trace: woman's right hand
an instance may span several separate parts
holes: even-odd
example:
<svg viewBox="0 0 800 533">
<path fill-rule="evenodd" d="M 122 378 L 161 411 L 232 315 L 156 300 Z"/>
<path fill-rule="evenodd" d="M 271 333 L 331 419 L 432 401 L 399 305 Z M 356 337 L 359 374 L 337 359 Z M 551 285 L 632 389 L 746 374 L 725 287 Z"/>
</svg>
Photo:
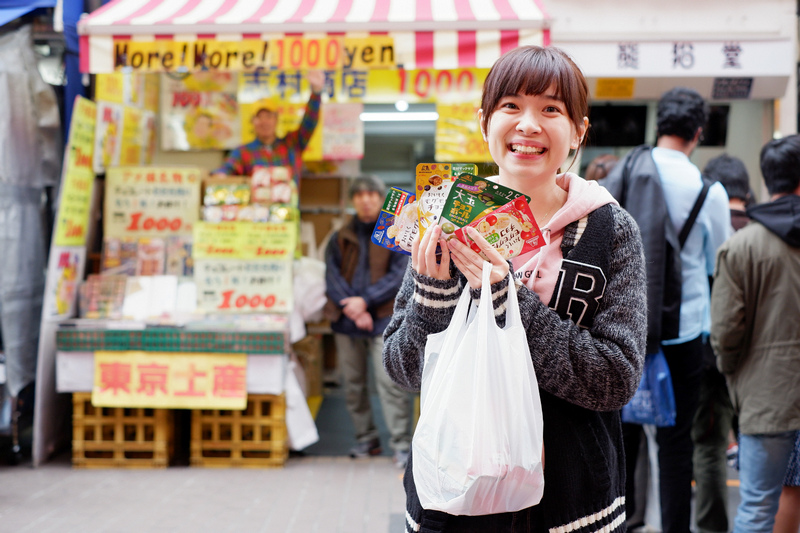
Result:
<svg viewBox="0 0 800 533">
<path fill-rule="evenodd" d="M 421 239 L 416 239 L 412 245 L 412 266 L 417 273 L 440 280 L 450 279 L 450 253 L 445 241 L 441 237 L 442 233 L 440 225 L 434 225 L 427 230 Z M 440 258 L 437 260 L 436 252 L 437 244 L 440 244 L 441 254 Z"/>
</svg>

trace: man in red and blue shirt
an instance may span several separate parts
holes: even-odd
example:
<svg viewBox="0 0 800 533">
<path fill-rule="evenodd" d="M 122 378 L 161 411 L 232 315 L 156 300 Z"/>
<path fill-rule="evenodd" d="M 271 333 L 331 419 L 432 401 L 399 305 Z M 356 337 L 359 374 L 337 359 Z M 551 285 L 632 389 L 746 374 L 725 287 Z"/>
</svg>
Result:
<svg viewBox="0 0 800 533">
<path fill-rule="evenodd" d="M 216 176 L 234 175 L 243 176 L 251 176 L 255 167 L 287 166 L 291 168 L 294 174 L 294 179 L 299 182 L 302 166 L 301 154 L 308 144 L 318 122 L 321 102 L 321 94 L 324 84 L 324 73 L 320 71 L 309 71 L 307 77 L 312 90 L 300 127 L 281 138 L 277 137 L 278 112 L 276 102 L 266 100 L 256 111 L 252 119 L 256 137 L 252 142 L 234 149 L 221 167 L 212 173 Z"/>
</svg>

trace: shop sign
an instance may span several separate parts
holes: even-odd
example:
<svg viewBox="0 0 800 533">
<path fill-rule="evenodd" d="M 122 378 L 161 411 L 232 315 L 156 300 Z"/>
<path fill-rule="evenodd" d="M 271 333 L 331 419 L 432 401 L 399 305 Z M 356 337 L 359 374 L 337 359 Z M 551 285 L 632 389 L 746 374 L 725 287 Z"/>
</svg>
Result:
<svg viewBox="0 0 800 533">
<path fill-rule="evenodd" d="M 193 255 L 194 259 L 291 260 L 297 245 L 297 231 L 296 224 L 286 223 L 267 223 L 242 221 L 215 223 L 200 221 L 195 224 L 193 244 Z"/>
<path fill-rule="evenodd" d="M 776 40 L 757 40 L 695 41 L 689 40 L 655 41 L 583 42 L 563 42 L 558 45 L 572 55 L 589 78 L 627 77 L 673 77 L 677 76 L 734 77 L 769 76 L 788 76 L 794 49 L 791 40 Z"/>
<path fill-rule="evenodd" d="M 106 187 L 104 213 L 104 236 L 109 237 L 159 237 L 177 235 L 191 235 L 198 218 L 198 207 L 200 203 L 200 187 L 202 171 L 196 168 L 128 167 L 109 168 L 106 178 Z"/>
<path fill-rule="evenodd" d="M 75 103 L 66 152 L 55 233 L 55 244 L 59 246 L 85 246 L 86 242 L 94 178 L 94 173 L 92 168 L 96 114 L 96 105 L 89 100 L 77 96 Z"/>
<path fill-rule="evenodd" d="M 600 99 L 629 99 L 633 98 L 635 86 L 635 78 L 601 78 L 597 80 L 595 92 L 595 98 Z"/>
<path fill-rule="evenodd" d="M 293 308 L 293 284 L 291 266 L 291 261 L 220 259 L 195 259 L 194 276 L 198 298 L 198 309 L 205 312 L 224 313 L 290 313 Z"/>
<path fill-rule="evenodd" d="M 721 100 L 738 99 L 749 99 L 753 84 L 753 78 L 715 78 L 712 93 L 712 98 Z"/>
<path fill-rule="evenodd" d="M 394 40 L 385 34 L 365 37 L 328 36 L 319 38 L 289 37 L 267 41 L 259 39 L 244 39 L 236 41 L 225 41 L 202 39 L 190 42 L 161 39 L 150 41 L 115 40 L 113 52 L 114 71 L 131 70 L 138 72 L 249 71 L 257 68 L 328 69 L 359 69 L 395 67 Z"/>
<path fill-rule="evenodd" d="M 329 101 L 344 102 L 385 103 L 402 99 L 411 103 L 420 102 L 479 102 L 483 83 L 490 69 L 470 68 L 461 68 L 450 70 L 422 69 L 413 70 L 397 69 L 326 69 L 323 93 L 327 95 Z M 268 70 L 263 68 L 240 74 L 238 98 L 240 102 L 252 102 L 265 97 L 274 97 L 284 100 L 296 101 L 297 95 L 307 95 L 310 89 L 303 72 L 296 70 Z"/>
<path fill-rule="evenodd" d="M 99 351 L 94 353 L 94 381 L 92 393 L 92 404 L 99 407 L 222 409 L 244 409 L 246 405 L 247 354 L 125 351 Z"/>
<path fill-rule="evenodd" d="M 478 106 L 470 103 L 465 104 L 443 105 L 436 105 L 439 118 L 436 123 L 435 144 L 435 160 L 442 162 L 458 162 L 462 161 L 479 162 L 491 162 L 492 159 L 482 135 L 479 123 Z"/>
</svg>

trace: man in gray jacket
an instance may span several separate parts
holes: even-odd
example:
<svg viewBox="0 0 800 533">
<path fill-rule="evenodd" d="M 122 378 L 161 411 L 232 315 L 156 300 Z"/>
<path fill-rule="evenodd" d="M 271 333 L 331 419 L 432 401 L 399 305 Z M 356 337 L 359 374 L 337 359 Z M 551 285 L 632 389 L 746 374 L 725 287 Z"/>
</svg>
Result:
<svg viewBox="0 0 800 533">
<path fill-rule="evenodd" d="M 800 265 L 800 134 L 768 142 L 761 150 L 761 169 L 771 201 L 751 208 L 746 212 L 754 222 L 734 234 L 718 251 L 711 306 L 712 314 L 711 342 L 717 357 L 717 366 L 726 377 L 733 405 L 739 415 L 740 435 L 739 449 L 741 502 L 734 522 L 734 532 L 771 532 L 784 478 L 800 422 Z"/>
</svg>

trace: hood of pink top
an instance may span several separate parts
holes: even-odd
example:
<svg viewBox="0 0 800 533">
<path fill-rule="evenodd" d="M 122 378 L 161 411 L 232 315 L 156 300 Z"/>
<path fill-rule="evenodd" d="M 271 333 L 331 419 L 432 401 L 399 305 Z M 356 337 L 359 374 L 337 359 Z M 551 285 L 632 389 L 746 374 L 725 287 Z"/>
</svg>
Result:
<svg viewBox="0 0 800 533">
<path fill-rule="evenodd" d="M 567 202 L 551 217 L 549 222 L 541 229 L 544 235 L 546 244 L 538 250 L 513 258 L 512 263 L 516 276 L 530 289 L 537 293 L 545 305 L 550 303 L 558 276 L 562 259 L 561 246 L 564 228 L 571 223 L 583 218 L 596 209 L 608 204 L 618 204 L 612 195 L 595 181 L 587 181 L 573 173 L 564 173 L 557 177 L 556 184 L 568 192 Z M 534 197 L 531 203 L 536 203 Z"/>
</svg>

